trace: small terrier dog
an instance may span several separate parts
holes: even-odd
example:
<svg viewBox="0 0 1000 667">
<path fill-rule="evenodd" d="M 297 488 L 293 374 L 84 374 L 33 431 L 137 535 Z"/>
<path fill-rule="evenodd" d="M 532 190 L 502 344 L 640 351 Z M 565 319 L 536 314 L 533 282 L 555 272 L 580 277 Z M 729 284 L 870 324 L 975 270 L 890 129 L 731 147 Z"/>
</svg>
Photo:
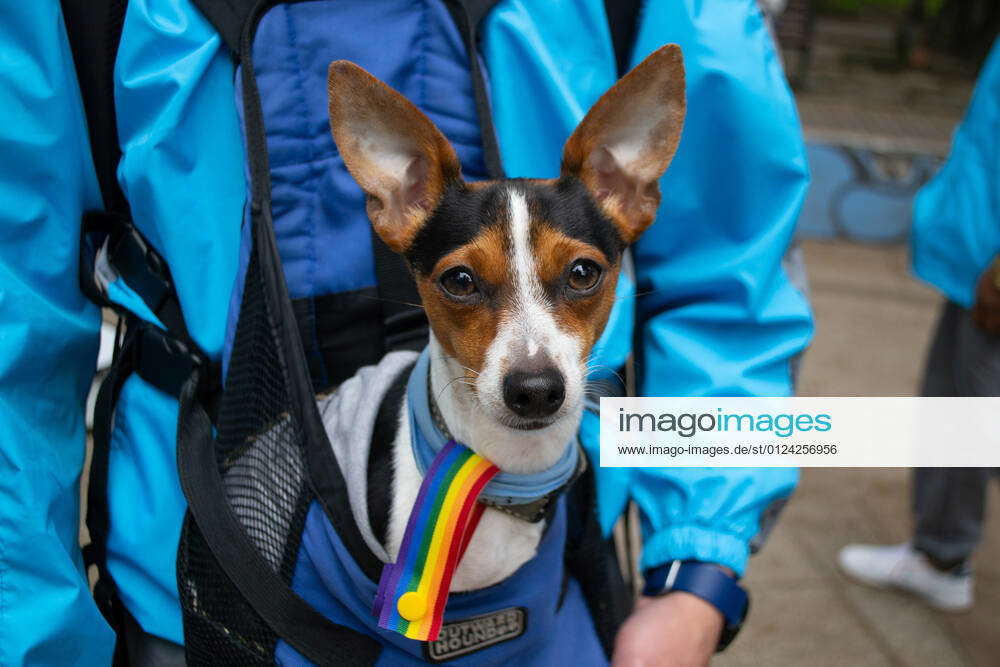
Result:
<svg viewBox="0 0 1000 667">
<path fill-rule="evenodd" d="M 605 326 L 612 308 L 623 251 L 653 222 L 660 202 L 659 182 L 678 146 L 685 112 L 684 70 L 680 48 L 669 44 L 651 54 L 599 99 L 565 144 L 559 178 L 464 182 L 454 149 L 430 120 L 404 97 L 351 62 L 337 61 L 329 66 L 329 110 L 332 133 L 347 168 L 367 196 L 367 212 L 375 230 L 388 247 L 404 257 L 412 269 L 430 326 L 430 384 L 444 422 L 454 438 L 510 474 L 544 471 L 560 459 L 580 425 L 589 354 Z M 544 527 L 489 507 L 485 512 L 452 581 L 451 591 L 480 589 L 505 579 L 535 554 Z M 392 482 L 385 547 L 395 559 L 422 479 L 411 449 L 409 421 L 401 417 L 391 456 Z"/>
</svg>

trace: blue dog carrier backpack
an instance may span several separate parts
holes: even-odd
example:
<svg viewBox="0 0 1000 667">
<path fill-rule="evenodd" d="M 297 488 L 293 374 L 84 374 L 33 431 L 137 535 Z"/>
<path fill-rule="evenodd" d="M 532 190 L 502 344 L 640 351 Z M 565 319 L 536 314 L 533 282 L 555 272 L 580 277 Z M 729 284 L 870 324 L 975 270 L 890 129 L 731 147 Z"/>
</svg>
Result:
<svg viewBox="0 0 1000 667">
<path fill-rule="evenodd" d="M 94 447 L 87 521 L 93 539 L 84 559 L 100 571 L 94 595 L 109 622 L 119 630 L 126 615 L 106 565 L 108 449 L 115 402 L 127 377 L 133 373 L 179 400 L 177 464 L 188 508 L 176 557 L 186 659 L 190 665 L 315 664 L 338 665 L 407 664 L 437 659 L 466 665 L 528 660 L 517 647 L 518 632 L 471 655 L 442 646 L 404 646 L 373 633 L 328 596 L 332 587 L 375 587 L 382 567 L 352 515 L 344 471 L 330 443 L 316 400 L 392 351 L 417 351 L 426 345 L 428 326 L 407 266 L 370 231 L 362 192 L 353 182 L 337 152 L 328 127 L 326 73 L 330 61 L 352 60 L 404 94 L 437 124 L 454 145 L 467 180 L 503 177 L 485 79 L 477 53 L 477 28 L 496 0 L 449 0 L 415 6 L 408 0 L 301 0 L 199 0 L 195 3 L 214 27 L 236 60 L 236 104 L 246 152 L 247 196 L 238 270 L 221 363 L 210 362 L 187 330 L 167 264 L 131 223 L 128 203 L 115 178 L 118 153 L 111 79 L 125 2 L 63 2 L 88 118 L 90 137 L 106 209 L 84 215 L 80 285 L 92 299 L 119 312 L 124 323 L 114 363 L 99 393 L 95 414 Z M 545 573 L 519 573 L 492 588 L 454 596 L 470 616 L 444 623 L 475 622 L 477 611 L 507 613 L 500 620 L 530 625 L 545 600 L 532 600 L 531 590 L 547 590 L 553 576 L 557 604 L 570 608 L 575 595 L 586 618 L 571 619 L 575 628 L 592 625 L 600 663 L 610 656 L 614 636 L 629 607 L 629 596 L 611 545 L 604 539 L 596 518 L 593 473 L 588 471 L 552 506 L 540 556 L 546 558 Z M 140 314 L 111 298 L 103 278 L 109 267 L 141 298 Z M 379 413 L 397 415 L 403 378 L 384 397 Z M 302 556 L 310 540 L 328 545 L 328 558 Z M 563 641 L 580 643 L 573 630 L 547 627 Z M 124 662 L 128 648 L 119 640 L 116 656 Z M 492 595 L 503 601 L 504 609 L 490 608 Z"/>
</svg>

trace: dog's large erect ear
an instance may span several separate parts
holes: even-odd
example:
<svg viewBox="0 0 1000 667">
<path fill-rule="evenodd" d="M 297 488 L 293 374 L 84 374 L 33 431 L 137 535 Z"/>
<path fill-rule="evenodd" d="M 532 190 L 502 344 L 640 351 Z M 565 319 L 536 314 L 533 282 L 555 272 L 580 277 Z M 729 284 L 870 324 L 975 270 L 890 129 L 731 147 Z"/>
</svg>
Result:
<svg viewBox="0 0 1000 667">
<path fill-rule="evenodd" d="M 583 119 L 565 145 L 562 161 L 562 175 L 580 178 L 615 225 L 626 243 L 634 242 L 654 220 L 660 199 L 658 181 L 669 165 L 679 142 L 685 111 L 685 89 L 683 59 L 678 45 L 666 45 L 655 51 L 604 94 Z"/>
<path fill-rule="evenodd" d="M 422 225 L 438 203 L 448 181 L 460 178 L 460 163 L 450 143 L 425 115 L 401 95 L 356 65 L 342 60 L 333 62 L 329 67 L 328 82 L 330 123 L 335 142 L 350 173 L 368 196 L 367 211 L 376 231 L 389 248 L 397 252 L 405 252 Z"/>
</svg>

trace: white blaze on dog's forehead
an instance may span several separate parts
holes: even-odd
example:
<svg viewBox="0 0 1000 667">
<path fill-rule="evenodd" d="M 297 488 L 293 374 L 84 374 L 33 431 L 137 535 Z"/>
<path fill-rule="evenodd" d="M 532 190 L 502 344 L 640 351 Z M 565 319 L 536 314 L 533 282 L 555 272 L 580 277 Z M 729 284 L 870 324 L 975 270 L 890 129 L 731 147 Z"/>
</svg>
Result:
<svg viewBox="0 0 1000 667">
<path fill-rule="evenodd" d="M 531 301 L 539 299 L 541 290 L 537 277 L 534 254 L 531 247 L 531 225 L 529 208 L 524 194 L 511 187 L 509 194 L 508 204 L 509 208 L 509 230 L 511 242 L 513 275 L 517 296 L 521 306 L 525 306 Z"/>
<path fill-rule="evenodd" d="M 512 186 L 508 192 L 508 231 L 510 242 L 510 263 L 515 296 L 510 313 L 498 336 L 501 345 L 513 346 L 509 351 L 516 351 L 515 356 L 525 355 L 528 359 L 542 353 L 555 360 L 557 365 L 568 363 L 572 356 L 570 349 L 575 347 L 576 341 L 567 340 L 567 335 L 559 330 L 550 304 L 546 298 L 537 267 L 537 260 L 531 239 L 531 216 L 526 194 Z"/>
</svg>

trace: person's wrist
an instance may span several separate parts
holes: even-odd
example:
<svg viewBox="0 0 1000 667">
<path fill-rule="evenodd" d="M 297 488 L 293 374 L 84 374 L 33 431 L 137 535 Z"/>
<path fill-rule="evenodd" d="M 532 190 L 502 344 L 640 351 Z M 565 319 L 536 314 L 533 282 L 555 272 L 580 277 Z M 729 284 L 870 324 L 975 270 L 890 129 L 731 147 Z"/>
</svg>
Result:
<svg viewBox="0 0 1000 667">
<path fill-rule="evenodd" d="M 686 591 L 675 590 L 658 597 L 649 599 L 659 599 L 669 597 L 675 600 L 685 608 L 690 611 L 690 615 L 706 626 L 716 626 L 720 635 L 726 624 L 726 619 L 722 612 L 713 604 L 698 596 Z"/>
<path fill-rule="evenodd" d="M 711 606 L 722 618 L 722 631 L 716 651 L 722 651 L 735 637 L 741 628 L 749 609 L 749 595 L 738 583 L 738 577 L 730 568 L 711 563 L 688 560 L 676 561 L 646 571 L 646 584 L 642 594 L 651 598 L 671 596 L 682 593 L 687 597 L 697 598 L 703 605 Z"/>
<path fill-rule="evenodd" d="M 726 619 L 722 612 L 714 605 L 701 597 L 685 591 L 675 590 L 659 596 L 645 596 L 645 604 L 656 604 L 662 601 L 667 601 L 675 611 L 681 613 L 690 624 L 711 636 L 712 648 L 716 650 L 727 625 Z"/>
<path fill-rule="evenodd" d="M 680 591 L 657 597 L 640 597 L 632 613 L 623 625 L 616 638 L 612 664 L 616 667 L 632 667 L 670 664 L 707 665 L 719 645 L 724 626 L 724 617 L 715 607 L 696 596 Z"/>
</svg>

